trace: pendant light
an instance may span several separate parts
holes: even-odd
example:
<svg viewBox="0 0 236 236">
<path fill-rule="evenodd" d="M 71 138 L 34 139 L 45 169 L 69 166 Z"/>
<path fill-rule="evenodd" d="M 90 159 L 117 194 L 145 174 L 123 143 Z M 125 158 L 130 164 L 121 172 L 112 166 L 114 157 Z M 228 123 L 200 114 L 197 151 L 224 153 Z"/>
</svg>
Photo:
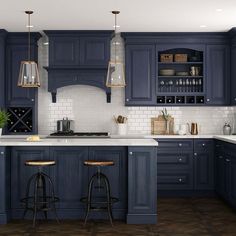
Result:
<svg viewBox="0 0 236 236">
<path fill-rule="evenodd" d="M 115 29 L 114 42 L 113 42 L 115 50 L 114 57 L 114 59 L 110 61 L 109 62 L 107 75 L 106 86 L 109 87 L 124 87 L 126 86 L 125 81 L 124 66 L 123 62 L 117 59 L 117 45 L 120 43 L 116 41 L 117 29 L 117 15 L 121 12 L 117 11 L 112 11 L 112 15 L 113 13 L 115 17 L 115 26 L 114 24 Z"/>
<path fill-rule="evenodd" d="M 27 24 L 28 30 L 28 60 L 24 61 L 21 61 L 19 76 L 18 81 L 18 85 L 19 87 L 34 88 L 40 87 L 39 75 L 37 63 L 36 62 L 31 60 L 31 48 L 30 28 L 32 27 L 30 19 L 31 14 L 33 14 L 33 11 L 25 11 L 25 12 L 28 16 L 28 26 Z"/>
</svg>

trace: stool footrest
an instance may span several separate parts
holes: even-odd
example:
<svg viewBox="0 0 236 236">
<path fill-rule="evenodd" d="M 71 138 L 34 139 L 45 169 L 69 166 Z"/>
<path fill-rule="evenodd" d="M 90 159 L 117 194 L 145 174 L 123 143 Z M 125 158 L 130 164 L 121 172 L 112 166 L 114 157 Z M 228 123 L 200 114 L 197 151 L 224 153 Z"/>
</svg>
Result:
<svg viewBox="0 0 236 236">
<path fill-rule="evenodd" d="M 94 205 L 95 204 L 107 204 L 108 202 L 107 203 L 107 199 L 105 196 L 104 198 L 94 197 L 91 199 L 91 203 L 88 198 L 89 197 L 84 197 L 79 200 L 83 203 L 87 203 L 87 204 L 89 203 Z M 119 201 L 118 198 L 112 197 L 110 197 L 110 203 L 113 204 Z"/>
</svg>

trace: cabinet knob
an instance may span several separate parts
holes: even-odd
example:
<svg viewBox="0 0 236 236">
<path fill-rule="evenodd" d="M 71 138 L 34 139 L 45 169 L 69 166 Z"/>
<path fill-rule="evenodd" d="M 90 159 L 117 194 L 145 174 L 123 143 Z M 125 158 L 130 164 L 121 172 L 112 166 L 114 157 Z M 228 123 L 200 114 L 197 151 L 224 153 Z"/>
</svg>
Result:
<svg viewBox="0 0 236 236">
<path fill-rule="evenodd" d="M 182 162 L 182 158 L 179 158 L 178 161 L 181 162 Z"/>
<path fill-rule="evenodd" d="M 230 158 L 229 160 L 227 157 L 226 162 L 230 162 Z"/>
<path fill-rule="evenodd" d="M 33 102 L 36 100 L 32 99 L 30 100 Z"/>
<path fill-rule="evenodd" d="M 4 154 L 3 150 L 2 152 L 0 152 L 1 155 L 5 155 Z"/>
<path fill-rule="evenodd" d="M 236 101 L 236 98 L 234 98 L 234 101 Z"/>
<path fill-rule="evenodd" d="M 202 145 L 203 147 L 206 146 L 204 142 Z"/>
<path fill-rule="evenodd" d="M 130 155 L 133 155 L 133 152 L 129 152 Z"/>
<path fill-rule="evenodd" d="M 211 101 L 209 100 L 211 99 L 207 99 L 207 102 Z"/>
<path fill-rule="evenodd" d="M 178 147 L 182 147 L 182 143 L 177 144 L 180 146 Z"/>
<path fill-rule="evenodd" d="M 128 102 L 129 100 L 127 97 L 126 101 Z"/>
<path fill-rule="evenodd" d="M 179 182 L 182 182 L 182 178 L 179 178 Z"/>
<path fill-rule="evenodd" d="M 194 156 L 197 156 L 197 153 L 195 151 Z"/>
</svg>

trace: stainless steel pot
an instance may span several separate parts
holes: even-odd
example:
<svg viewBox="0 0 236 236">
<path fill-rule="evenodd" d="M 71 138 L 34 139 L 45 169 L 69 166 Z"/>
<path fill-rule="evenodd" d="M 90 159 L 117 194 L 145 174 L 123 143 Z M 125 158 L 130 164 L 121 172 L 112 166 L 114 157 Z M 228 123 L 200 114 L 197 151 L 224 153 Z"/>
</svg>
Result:
<svg viewBox="0 0 236 236">
<path fill-rule="evenodd" d="M 58 120 L 57 123 L 57 132 L 63 132 L 68 133 L 72 131 L 71 128 L 71 124 L 72 120 L 70 120 L 66 117 L 67 118 L 63 118 L 63 120 Z"/>
</svg>

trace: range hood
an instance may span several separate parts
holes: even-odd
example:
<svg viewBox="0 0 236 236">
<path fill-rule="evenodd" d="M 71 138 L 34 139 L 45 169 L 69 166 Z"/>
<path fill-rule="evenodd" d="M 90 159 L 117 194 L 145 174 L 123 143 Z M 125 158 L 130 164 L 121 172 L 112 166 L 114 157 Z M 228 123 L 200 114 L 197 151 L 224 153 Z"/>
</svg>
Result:
<svg viewBox="0 0 236 236">
<path fill-rule="evenodd" d="M 52 102 L 56 102 L 57 89 L 62 87 L 74 85 L 88 85 L 97 87 L 103 90 L 106 94 L 106 100 L 109 104 L 111 100 L 111 89 L 106 86 L 106 80 L 108 64 L 110 59 L 110 45 L 112 36 L 114 31 L 107 30 L 97 31 L 62 30 L 46 30 L 45 33 L 48 37 L 49 47 L 49 66 L 44 68 L 48 71 L 48 90 L 52 95 Z"/>
</svg>

